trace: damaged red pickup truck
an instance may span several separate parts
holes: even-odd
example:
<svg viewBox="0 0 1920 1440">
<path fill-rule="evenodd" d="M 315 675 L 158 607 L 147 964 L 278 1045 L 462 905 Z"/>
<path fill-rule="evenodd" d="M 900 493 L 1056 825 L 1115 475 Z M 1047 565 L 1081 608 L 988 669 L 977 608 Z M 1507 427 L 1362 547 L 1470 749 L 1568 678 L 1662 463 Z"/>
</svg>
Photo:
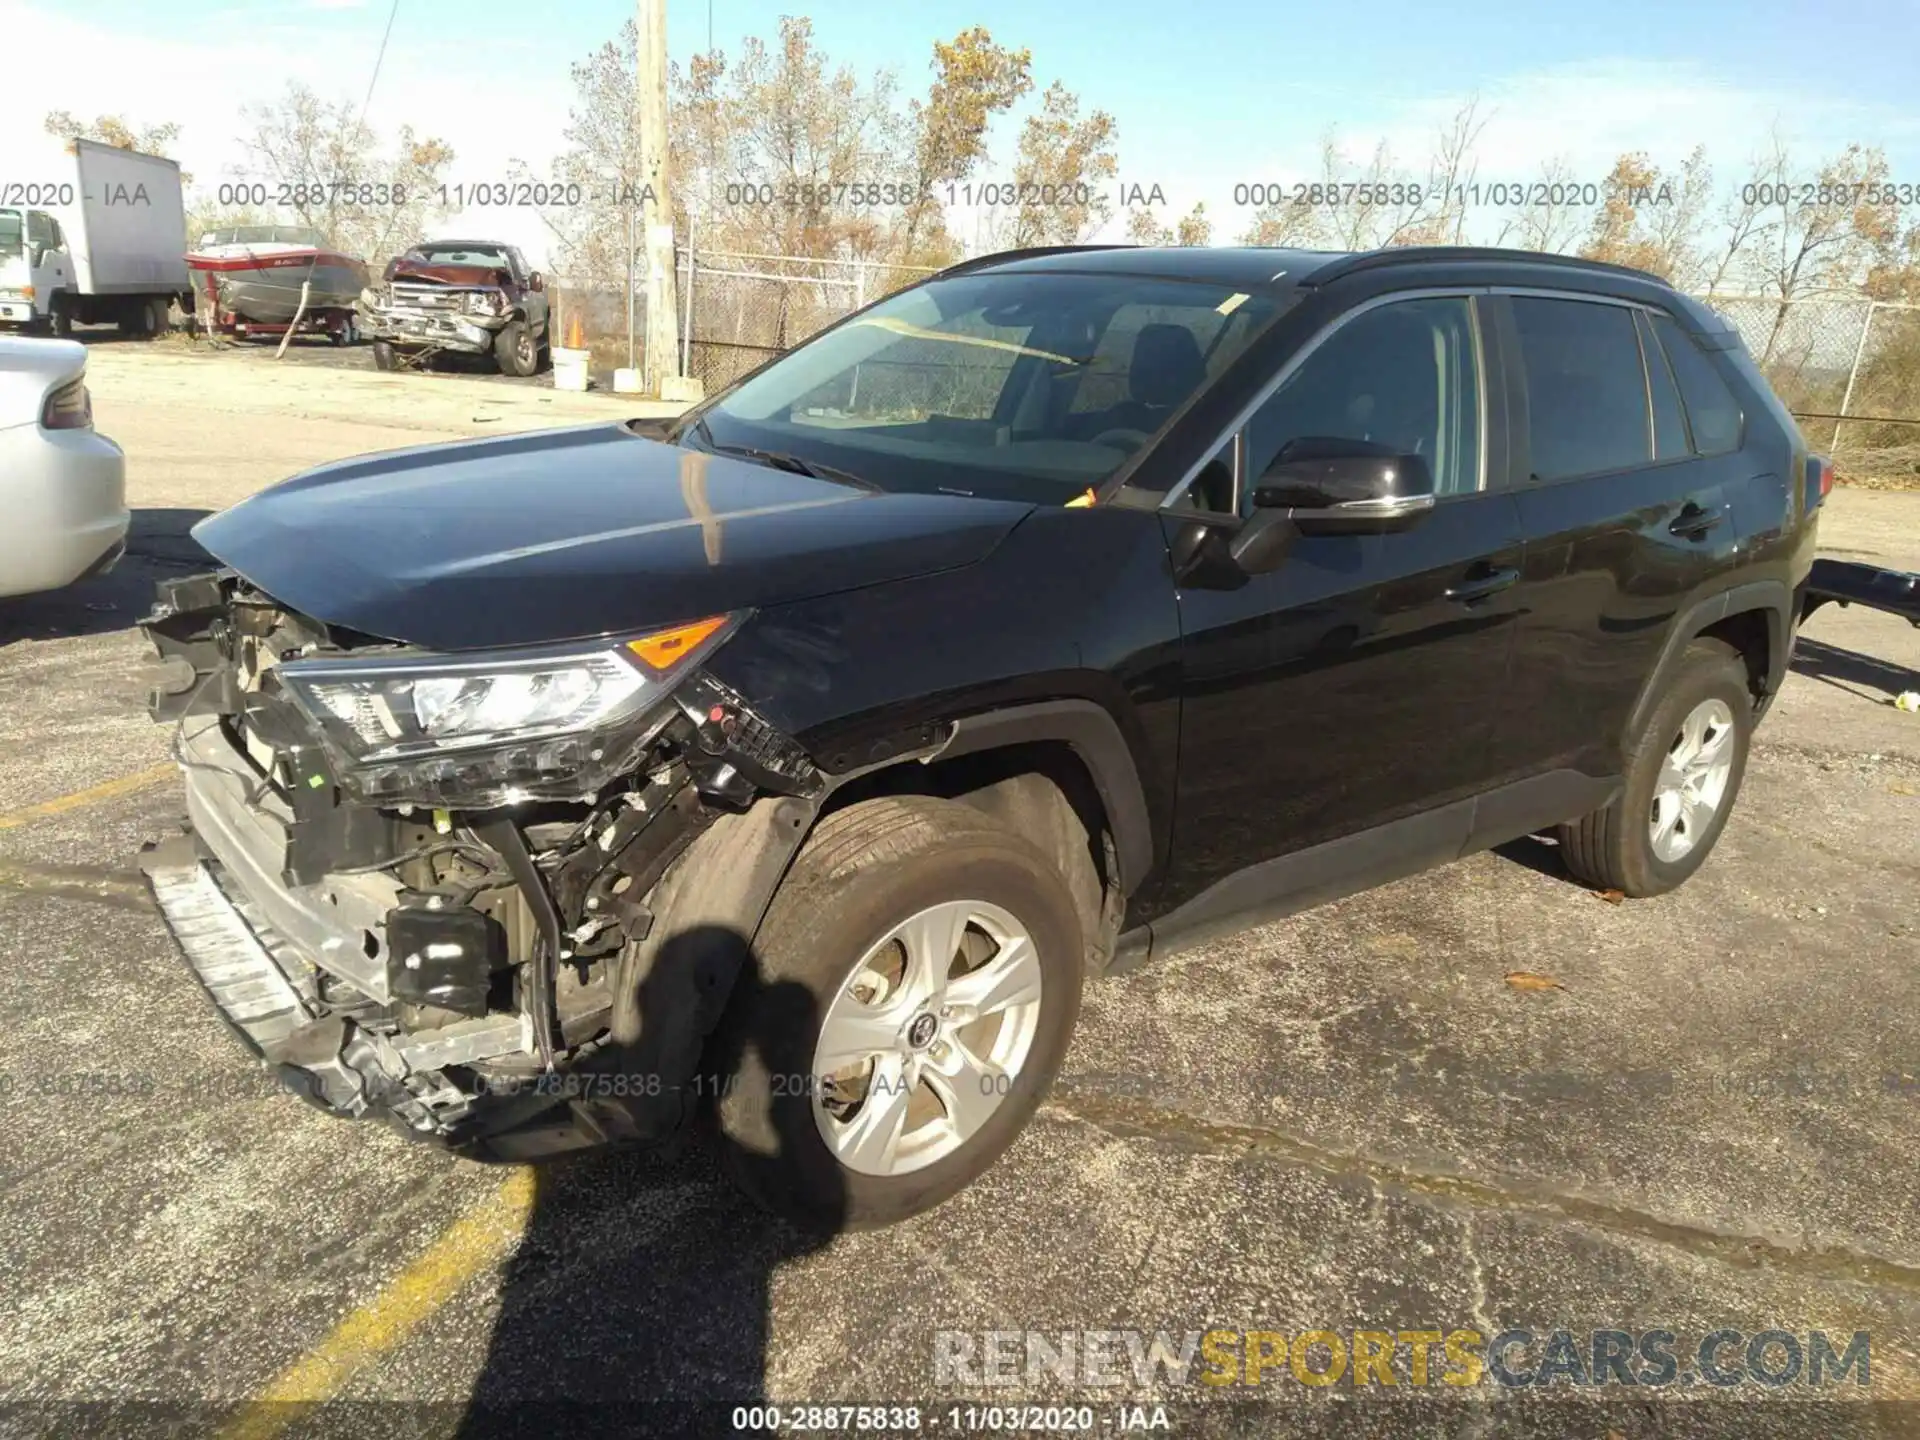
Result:
<svg viewBox="0 0 1920 1440">
<path fill-rule="evenodd" d="M 415 246 L 389 262 L 381 285 L 363 290 L 357 307 L 362 331 L 374 342 L 375 365 L 385 371 L 420 362 L 441 351 L 494 357 L 503 374 L 522 377 L 536 374 L 547 365 L 549 308 L 543 275 L 530 268 L 517 248 L 495 241 L 443 240 Z"/>
</svg>

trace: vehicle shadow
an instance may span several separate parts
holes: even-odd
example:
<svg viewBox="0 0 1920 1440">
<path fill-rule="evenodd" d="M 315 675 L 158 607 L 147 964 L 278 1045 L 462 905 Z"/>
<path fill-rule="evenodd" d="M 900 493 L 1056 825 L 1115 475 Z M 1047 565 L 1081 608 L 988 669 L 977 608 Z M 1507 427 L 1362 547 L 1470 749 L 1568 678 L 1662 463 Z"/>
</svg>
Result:
<svg viewBox="0 0 1920 1440">
<path fill-rule="evenodd" d="M 805 1231 L 773 1218 L 742 1196 L 721 1172 L 725 1140 L 715 1136 L 711 1145 L 684 1142 L 667 1152 L 622 1152 L 545 1165 L 536 1171 L 533 1209 L 517 1251 L 503 1278 L 488 1351 L 457 1432 L 461 1437 L 553 1435 L 590 1425 L 595 1434 L 731 1435 L 733 1407 L 766 1401 L 772 1278 L 782 1263 L 822 1248 L 843 1227 L 844 1207 L 830 1205 L 819 1226 Z M 790 982 L 768 983 L 750 950 L 734 994 L 776 1018 L 768 1033 L 790 1038 L 795 1054 L 778 1038 L 761 1055 L 769 1074 L 805 1074 L 812 1057 L 796 1053 L 812 1033 L 817 1007 L 809 990 Z M 657 977 L 672 972 L 719 937 L 744 944 L 734 932 L 702 926 L 664 947 L 642 991 L 642 1015 L 660 1015 Z M 715 1045 L 703 1060 L 702 1076 L 728 1076 L 740 1057 Z M 771 1161 L 737 1150 L 723 1158 L 751 1166 Z M 646 1060 L 635 1059 L 628 1075 L 644 1081 Z"/>
<path fill-rule="evenodd" d="M 1542 833 L 1518 838 L 1493 847 L 1493 852 L 1504 859 L 1529 869 L 1547 878 L 1556 880 L 1581 888 L 1589 888 L 1566 868 L 1558 841 Z"/>
<path fill-rule="evenodd" d="M 42 640 L 109 633 L 135 626 L 151 608 L 155 583 L 164 578 L 211 568 L 217 564 L 190 536 L 192 527 L 211 512 L 195 508 L 148 507 L 132 509 L 126 553 L 110 572 L 49 592 L 0 599 L 0 647 L 21 640 Z"/>
<path fill-rule="evenodd" d="M 1906 666 L 1809 638 L 1803 633 L 1796 642 L 1790 666 L 1794 672 L 1858 695 L 1861 687 L 1867 687 L 1891 698 L 1906 690 L 1920 688 L 1920 673 Z"/>
</svg>

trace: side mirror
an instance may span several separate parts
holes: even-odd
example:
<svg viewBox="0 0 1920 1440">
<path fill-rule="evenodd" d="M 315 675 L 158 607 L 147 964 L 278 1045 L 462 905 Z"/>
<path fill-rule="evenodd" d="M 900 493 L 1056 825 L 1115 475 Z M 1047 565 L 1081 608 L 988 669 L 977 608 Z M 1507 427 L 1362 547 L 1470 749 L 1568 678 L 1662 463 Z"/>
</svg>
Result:
<svg viewBox="0 0 1920 1440">
<path fill-rule="evenodd" d="M 1255 508 L 1284 510 L 1301 534 L 1333 535 L 1383 533 L 1405 529 L 1435 506 L 1434 481 L 1424 458 L 1370 442 L 1306 437 L 1289 443 L 1261 479 L 1252 496 Z"/>
<path fill-rule="evenodd" d="M 542 272 L 530 272 L 528 279 L 528 289 L 533 292 L 545 292 L 545 281 Z"/>
</svg>

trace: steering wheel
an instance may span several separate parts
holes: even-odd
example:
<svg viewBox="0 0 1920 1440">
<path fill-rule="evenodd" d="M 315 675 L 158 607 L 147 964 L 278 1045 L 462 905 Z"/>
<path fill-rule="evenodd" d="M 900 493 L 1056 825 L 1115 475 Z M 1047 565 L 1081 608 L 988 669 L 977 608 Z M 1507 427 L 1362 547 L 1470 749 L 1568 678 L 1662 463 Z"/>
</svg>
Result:
<svg viewBox="0 0 1920 1440">
<path fill-rule="evenodd" d="M 1133 428 L 1117 427 L 1102 431 L 1091 437 L 1089 443 L 1098 445 L 1111 441 L 1124 442 L 1129 450 L 1137 450 L 1141 446 L 1150 442 L 1152 437 L 1147 433 Z"/>
</svg>

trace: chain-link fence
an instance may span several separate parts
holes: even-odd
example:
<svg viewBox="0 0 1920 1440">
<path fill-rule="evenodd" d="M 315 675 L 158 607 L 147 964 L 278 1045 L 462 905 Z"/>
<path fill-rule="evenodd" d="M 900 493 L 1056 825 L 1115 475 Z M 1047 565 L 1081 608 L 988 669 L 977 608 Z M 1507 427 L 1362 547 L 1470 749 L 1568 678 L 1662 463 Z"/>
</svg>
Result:
<svg viewBox="0 0 1920 1440">
<path fill-rule="evenodd" d="M 1699 297 L 1737 326 L 1752 354 L 1815 448 L 1834 456 L 1839 473 L 1850 480 L 1920 484 L 1920 306 L 1829 294 L 1784 302 L 1770 297 L 1721 294 Z M 872 261 L 681 249 L 678 259 L 678 324 L 684 372 L 701 380 L 709 395 L 864 304 L 919 281 L 931 270 Z M 629 365 L 628 304 L 621 282 L 560 277 L 551 283 L 554 343 L 567 343 L 575 319 L 596 371 Z M 645 331 L 644 285 L 632 304 L 635 364 Z"/>
<path fill-rule="evenodd" d="M 1784 302 L 1768 297 L 1719 295 L 1699 297 L 1734 324 L 1777 393 L 1798 418 L 1810 445 L 1833 456 L 1840 475 L 1851 480 L 1920 483 L 1920 306 L 1847 297 L 1824 296 Z"/>
<path fill-rule="evenodd" d="M 684 249 L 679 254 L 679 300 L 684 312 L 681 327 L 688 374 L 699 378 L 709 394 L 865 304 L 919 281 L 930 269 L 859 260 L 833 260 L 749 253 L 693 251 L 691 259 Z"/>
<path fill-rule="evenodd" d="M 590 367 L 596 374 L 630 365 L 627 303 L 622 282 L 583 276 L 550 277 L 547 283 L 550 312 L 550 343 L 590 350 Z M 639 367 L 644 343 L 646 308 L 644 280 L 636 280 L 633 309 L 632 366 Z"/>
</svg>

